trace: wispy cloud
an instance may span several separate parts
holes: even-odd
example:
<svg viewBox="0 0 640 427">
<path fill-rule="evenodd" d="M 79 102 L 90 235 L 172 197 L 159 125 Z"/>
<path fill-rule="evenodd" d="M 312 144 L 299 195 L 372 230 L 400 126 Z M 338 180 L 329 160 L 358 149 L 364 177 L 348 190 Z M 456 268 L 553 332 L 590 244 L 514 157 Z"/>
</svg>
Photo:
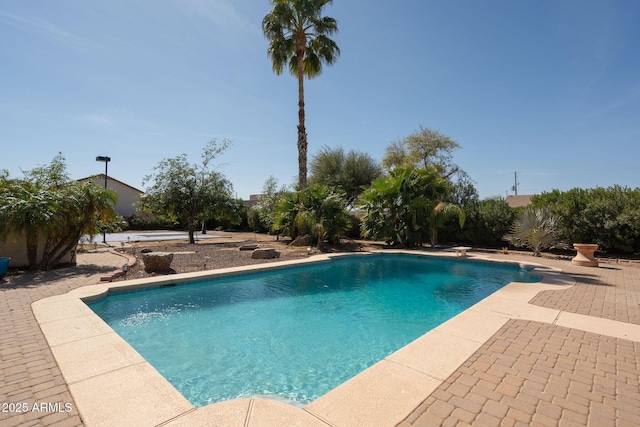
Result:
<svg viewBox="0 0 640 427">
<path fill-rule="evenodd" d="M 69 118 L 79 125 L 90 129 L 96 132 L 106 134 L 125 134 L 133 132 L 141 132 L 147 134 L 151 134 L 160 132 L 164 129 L 164 125 L 160 125 L 142 116 L 132 109 L 124 107 L 108 107 L 106 108 L 101 108 L 91 111 L 72 113 Z"/>
<path fill-rule="evenodd" d="M 144 135 L 162 140 L 179 140 L 185 138 L 192 140 L 200 140 L 205 142 L 215 137 L 220 140 L 226 138 L 237 139 L 231 136 L 223 135 L 219 136 L 208 133 L 204 130 L 200 130 L 186 127 L 175 126 L 170 123 L 161 121 L 152 117 L 146 117 L 128 108 L 106 108 L 108 109 L 72 114 L 71 119 L 82 126 L 88 127 L 95 131 L 107 134 L 120 134 L 125 135 L 137 132 L 144 134 Z"/>
<path fill-rule="evenodd" d="M 17 29 L 28 33 L 35 34 L 71 48 L 88 49 L 94 49 L 98 47 L 94 42 L 70 32 L 46 20 L 39 17 L 26 17 L 4 12 L 0 12 L 0 21 Z"/>
<path fill-rule="evenodd" d="M 88 125 L 105 128 L 114 128 L 118 125 L 118 120 L 113 116 L 109 114 L 101 113 L 83 113 L 76 116 L 75 119 L 80 122 Z"/>
<path fill-rule="evenodd" d="M 261 34 L 260 23 L 253 14 L 255 6 L 251 7 L 243 8 L 244 1 L 216 0 L 189 0 L 176 3 L 182 9 L 186 4 L 188 13 L 194 18 L 207 20 L 212 26 L 211 28 L 215 35 L 225 43 L 242 41 L 248 38 L 252 38 Z"/>
</svg>

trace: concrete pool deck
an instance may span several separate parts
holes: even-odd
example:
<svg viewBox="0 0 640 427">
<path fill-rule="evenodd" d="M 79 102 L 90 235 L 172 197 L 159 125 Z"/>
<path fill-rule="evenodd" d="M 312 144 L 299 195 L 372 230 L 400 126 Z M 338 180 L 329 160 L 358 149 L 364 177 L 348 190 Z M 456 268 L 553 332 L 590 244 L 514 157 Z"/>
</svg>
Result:
<svg viewBox="0 0 640 427">
<path fill-rule="evenodd" d="M 94 277 L 60 277 L 1 290 L 2 326 L 0 399 L 2 403 L 27 403 L 27 413 L 0 412 L 1 425 L 122 425 L 317 425 L 418 426 L 471 424 L 484 425 L 635 425 L 640 415 L 640 268 L 613 264 L 594 268 L 573 266 L 567 261 L 498 254 L 488 257 L 544 265 L 545 284 L 511 284 L 417 340 L 302 409 L 263 399 L 242 399 L 194 409 L 181 395 L 82 303 L 78 298 L 106 292 L 106 285 L 89 286 Z M 33 411 L 33 403 L 71 403 L 71 411 Z M 28 304 L 51 295 L 55 297 L 33 303 L 34 317 Z"/>
</svg>

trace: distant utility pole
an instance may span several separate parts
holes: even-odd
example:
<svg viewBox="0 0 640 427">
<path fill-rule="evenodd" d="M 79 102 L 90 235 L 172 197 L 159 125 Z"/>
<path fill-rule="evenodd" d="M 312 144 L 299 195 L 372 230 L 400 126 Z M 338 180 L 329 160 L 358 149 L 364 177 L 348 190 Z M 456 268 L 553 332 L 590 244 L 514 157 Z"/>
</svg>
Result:
<svg viewBox="0 0 640 427">
<path fill-rule="evenodd" d="M 517 192 L 518 183 L 517 178 L 517 172 L 514 172 L 514 186 L 512 186 L 512 192 L 513 190 L 516 196 L 517 196 L 518 193 Z"/>
</svg>

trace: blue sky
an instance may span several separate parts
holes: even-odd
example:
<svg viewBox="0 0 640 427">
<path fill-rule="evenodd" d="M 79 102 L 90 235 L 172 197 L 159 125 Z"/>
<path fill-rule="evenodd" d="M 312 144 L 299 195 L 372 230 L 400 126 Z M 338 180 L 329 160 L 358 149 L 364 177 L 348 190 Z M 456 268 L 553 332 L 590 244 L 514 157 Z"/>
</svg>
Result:
<svg viewBox="0 0 640 427">
<path fill-rule="evenodd" d="M 471 176 L 482 198 L 509 194 L 517 170 L 520 194 L 611 185 L 640 186 L 640 2 L 633 0 L 448 1 L 400 0 L 391 3 L 360 0 L 336 0 L 324 13 L 339 20 L 339 33 L 334 37 L 342 51 L 337 63 L 306 84 L 307 127 L 310 157 L 324 145 L 364 151 L 379 160 L 390 142 L 405 137 L 422 126 L 439 130 L 461 144 L 453 159 Z M 196 163 L 204 146 L 211 138 L 233 140 L 233 147 L 218 160 L 218 169 L 230 179 L 239 198 L 258 192 L 271 174 L 283 184 L 296 183 L 297 87 L 295 77 L 273 74 L 260 22 L 271 6 L 267 0 L 96 0 L 18 1 L 0 0 L 0 169 L 8 169 L 12 176 L 47 163 L 62 151 L 73 179 L 104 172 L 104 164 L 95 162 L 96 155 L 110 156 L 109 175 L 143 190 L 142 180 L 160 160 L 185 153 Z"/>
</svg>

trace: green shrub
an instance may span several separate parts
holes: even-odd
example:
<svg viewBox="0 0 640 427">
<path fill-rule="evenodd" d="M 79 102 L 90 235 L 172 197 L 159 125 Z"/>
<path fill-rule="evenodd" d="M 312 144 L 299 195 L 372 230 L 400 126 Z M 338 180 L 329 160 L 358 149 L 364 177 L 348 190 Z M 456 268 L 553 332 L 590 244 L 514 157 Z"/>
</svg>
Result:
<svg viewBox="0 0 640 427">
<path fill-rule="evenodd" d="M 560 218 L 559 225 L 560 231 L 566 240 L 572 243 L 597 243 L 601 251 L 610 251 L 628 253 L 635 253 L 640 252 L 640 188 L 633 189 L 619 186 L 614 186 L 609 188 L 581 189 L 575 188 L 566 192 L 557 190 L 532 197 L 533 207 L 547 207 L 552 214 Z"/>
<path fill-rule="evenodd" d="M 376 179 L 372 184 L 360 197 L 361 208 L 366 212 L 362 219 L 362 233 L 365 237 L 385 241 L 390 244 L 399 244 L 409 246 L 419 246 L 429 241 L 434 242 L 434 238 L 445 214 L 444 206 L 451 205 L 442 201 L 448 190 L 449 182 L 440 177 L 438 171 L 434 168 L 415 168 L 411 166 L 405 166 L 392 169 L 388 176 Z"/>
<path fill-rule="evenodd" d="M 128 217 L 129 230 L 176 230 L 181 228 L 179 224 L 169 220 L 166 218 L 161 218 L 153 214 L 139 211 L 129 218 Z"/>
<path fill-rule="evenodd" d="M 481 246 L 497 248 L 504 246 L 504 242 L 502 238 L 509 230 L 516 216 L 515 211 L 503 199 L 497 198 L 493 198 L 475 202 L 466 205 L 464 209 L 466 216 L 465 228 L 461 229 L 455 221 L 449 221 L 443 228 L 442 235 L 451 242 L 466 243 L 475 246 Z"/>
<path fill-rule="evenodd" d="M 338 242 L 348 229 L 350 225 L 349 215 L 345 207 L 346 202 L 342 194 L 338 193 L 326 186 L 318 185 L 311 185 L 301 191 L 287 194 L 282 197 L 275 209 L 275 221 L 273 225 L 273 229 L 288 237 L 295 238 L 303 231 L 311 234 L 320 248 L 326 239 L 334 243 Z"/>
</svg>

